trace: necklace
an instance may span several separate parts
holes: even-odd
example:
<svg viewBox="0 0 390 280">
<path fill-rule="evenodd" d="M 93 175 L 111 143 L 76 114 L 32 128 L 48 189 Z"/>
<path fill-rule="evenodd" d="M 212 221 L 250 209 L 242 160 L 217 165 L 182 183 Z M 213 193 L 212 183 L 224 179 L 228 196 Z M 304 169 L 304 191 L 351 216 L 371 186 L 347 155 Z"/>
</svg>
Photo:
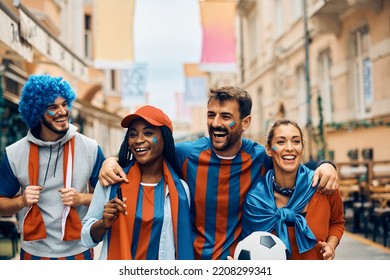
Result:
<svg viewBox="0 0 390 280">
<path fill-rule="evenodd" d="M 280 194 L 284 196 L 291 197 L 294 192 L 295 188 L 295 186 L 292 188 L 283 188 L 278 185 L 273 176 L 273 187 L 274 191 L 275 191 Z"/>
</svg>

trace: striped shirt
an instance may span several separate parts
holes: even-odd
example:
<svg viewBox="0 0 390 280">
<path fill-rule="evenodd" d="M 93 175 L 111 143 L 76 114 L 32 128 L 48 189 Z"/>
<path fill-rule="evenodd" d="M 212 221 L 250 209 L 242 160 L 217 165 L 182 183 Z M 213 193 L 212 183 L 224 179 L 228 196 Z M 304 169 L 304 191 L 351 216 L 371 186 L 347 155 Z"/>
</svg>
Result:
<svg viewBox="0 0 390 280">
<path fill-rule="evenodd" d="M 164 215 L 164 188 L 165 184 L 163 179 L 155 186 L 146 186 L 141 183 L 138 195 L 138 201 L 136 209 L 135 223 L 134 228 L 132 247 L 132 255 L 136 257 L 133 259 L 144 260 L 158 260 L 158 255 L 159 245 Z"/>
<path fill-rule="evenodd" d="M 247 139 L 243 139 L 242 148 L 233 159 L 221 159 L 214 153 L 209 137 L 203 137 L 192 142 L 176 143 L 176 149 L 184 178 L 190 188 L 191 206 L 191 218 L 196 235 L 194 241 L 195 259 L 227 259 L 227 256 L 233 256 L 235 248 L 240 238 L 242 209 L 244 198 L 250 187 L 260 180 L 267 170 L 271 168 L 272 162 L 266 155 L 264 147 Z"/>
</svg>

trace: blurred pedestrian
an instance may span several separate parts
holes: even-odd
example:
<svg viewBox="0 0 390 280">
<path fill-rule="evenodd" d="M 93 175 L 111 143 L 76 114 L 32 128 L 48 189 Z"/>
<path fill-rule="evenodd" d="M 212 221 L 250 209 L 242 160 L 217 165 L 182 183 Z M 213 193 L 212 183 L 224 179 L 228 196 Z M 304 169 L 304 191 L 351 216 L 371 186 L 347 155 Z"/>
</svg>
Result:
<svg viewBox="0 0 390 280">
<path fill-rule="evenodd" d="M 172 132 L 173 128 L 171 120 L 158 108 L 151 106 L 143 106 L 134 113 L 123 118 L 121 124 L 127 131 L 119 152 L 119 165 L 124 168 L 128 182 L 122 182 L 104 188 L 98 185 L 94 194 L 90 208 L 83 222 L 82 239 L 84 245 L 88 247 L 94 247 L 102 240 L 104 240 L 100 259 L 131 259 L 142 260 L 193 259 L 192 233 L 189 210 L 189 192 L 187 184 L 181 178 L 181 173 L 176 156 Z"/>
<path fill-rule="evenodd" d="M 195 259 L 224 259 L 233 254 L 241 233 L 241 210 L 245 195 L 251 186 L 256 184 L 272 166 L 271 160 L 267 157 L 264 147 L 257 143 L 243 137 L 243 133 L 249 128 L 251 121 L 251 114 L 252 101 L 248 92 L 238 87 L 228 86 L 210 90 L 207 107 L 207 124 L 209 132 L 209 137 L 203 137 L 196 140 L 176 144 L 176 149 L 183 176 L 189 187 L 191 200 L 191 219 L 196 235 L 194 241 Z M 334 166 L 325 162 L 318 167 L 313 178 L 313 185 L 318 185 L 319 190 L 325 192 L 331 192 L 338 188 L 338 176 Z M 119 166 L 115 158 L 108 158 L 104 163 L 100 172 L 99 179 L 102 185 L 125 179 L 125 175 Z"/>
<path fill-rule="evenodd" d="M 280 119 L 273 124 L 267 136 L 266 152 L 272 159 L 274 169 L 267 172 L 260 182 L 253 186 L 248 193 L 243 208 L 242 224 L 243 230 L 243 239 L 255 231 L 267 231 L 276 234 L 285 244 L 288 250 L 288 259 L 310 260 L 321 259 L 329 260 L 335 257 L 336 249 L 343 235 L 345 222 L 344 217 L 343 203 L 339 190 L 327 195 L 319 193 L 312 186 L 313 171 L 301 164 L 303 153 L 304 143 L 302 131 L 296 123 L 287 119 Z"/>
<path fill-rule="evenodd" d="M 87 249 L 81 245 L 81 220 L 86 213 L 92 197 L 93 188 L 98 180 L 98 173 L 104 158 L 103 152 L 95 141 L 77 132 L 77 128 L 69 123 L 72 104 L 76 96 L 69 83 L 61 77 L 54 77 L 47 75 L 31 75 L 24 86 L 19 104 L 19 110 L 21 117 L 29 128 L 27 135 L 20 140 L 6 148 L 6 153 L 0 167 L 0 215 L 12 215 L 17 214 L 21 231 L 21 246 L 20 259 L 93 259 L 93 251 Z"/>
</svg>

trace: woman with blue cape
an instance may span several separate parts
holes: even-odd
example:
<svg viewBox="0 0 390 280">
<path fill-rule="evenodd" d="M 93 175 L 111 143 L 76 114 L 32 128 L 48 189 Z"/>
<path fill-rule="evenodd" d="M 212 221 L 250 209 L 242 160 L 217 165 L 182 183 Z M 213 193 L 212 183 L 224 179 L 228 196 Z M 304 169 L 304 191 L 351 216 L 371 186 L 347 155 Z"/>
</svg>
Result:
<svg viewBox="0 0 390 280">
<path fill-rule="evenodd" d="M 256 231 L 264 231 L 271 232 L 280 238 L 285 243 L 287 250 L 287 259 L 298 260 L 329 260 L 334 259 L 336 249 L 343 235 L 345 223 L 342 199 L 338 190 L 328 195 L 319 193 L 311 185 L 314 172 L 301 164 L 304 151 L 303 133 L 297 123 L 287 119 L 280 119 L 275 122 L 268 133 L 266 147 L 266 154 L 272 158 L 274 169 L 270 170 L 262 180 L 251 188 L 247 195 L 243 208 L 242 226 L 243 226 L 242 239 Z"/>
</svg>

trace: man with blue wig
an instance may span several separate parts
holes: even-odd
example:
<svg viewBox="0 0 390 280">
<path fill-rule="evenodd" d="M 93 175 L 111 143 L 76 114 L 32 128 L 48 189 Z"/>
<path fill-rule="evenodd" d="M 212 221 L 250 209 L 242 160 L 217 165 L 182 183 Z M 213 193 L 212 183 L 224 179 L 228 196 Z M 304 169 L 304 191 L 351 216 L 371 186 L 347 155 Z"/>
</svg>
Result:
<svg viewBox="0 0 390 280">
<path fill-rule="evenodd" d="M 89 138 L 77 132 L 77 128 L 70 121 L 72 104 L 76 96 L 69 83 L 61 77 L 54 77 L 47 75 L 31 75 L 24 86 L 19 104 L 19 110 L 21 117 L 29 128 L 27 135 L 20 140 L 6 148 L 6 153 L 0 166 L 0 215 L 12 215 L 17 214 L 21 235 L 20 259 L 93 259 L 93 251 L 82 246 L 80 238 L 81 228 L 81 222 L 87 211 L 92 198 L 93 189 L 98 180 L 98 173 L 104 158 L 103 152 L 95 140 Z"/>
</svg>

